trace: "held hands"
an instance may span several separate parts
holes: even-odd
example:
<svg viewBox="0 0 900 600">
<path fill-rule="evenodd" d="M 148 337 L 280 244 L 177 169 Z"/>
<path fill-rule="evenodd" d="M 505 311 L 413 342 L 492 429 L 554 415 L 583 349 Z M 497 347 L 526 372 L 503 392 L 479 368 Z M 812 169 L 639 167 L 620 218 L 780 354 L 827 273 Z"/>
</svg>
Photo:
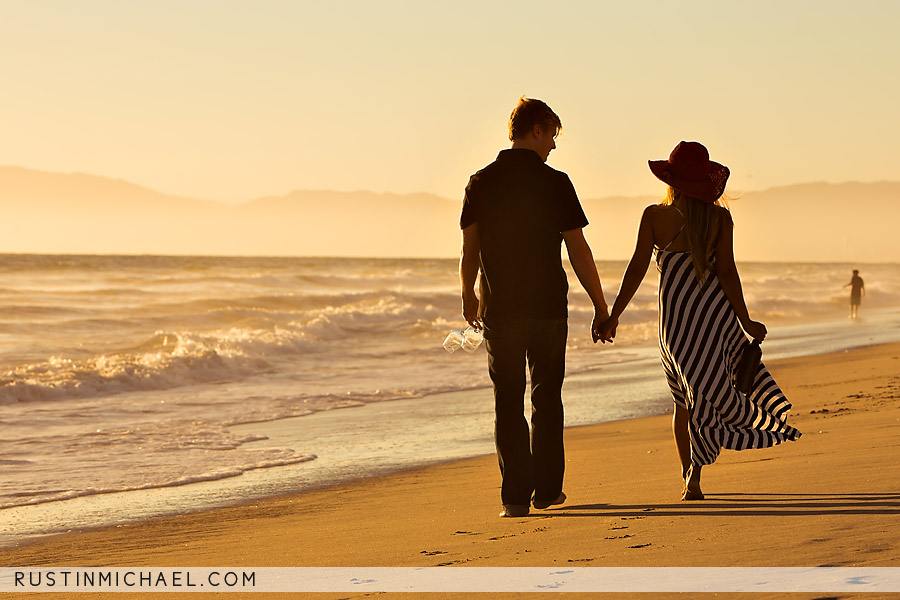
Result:
<svg viewBox="0 0 900 600">
<path fill-rule="evenodd" d="M 617 317 L 609 317 L 602 315 L 595 314 L 594 320 L 592 326 L 592 339 L 595 344 L 598 340 L 605 344 L 607 342 L 613 343 L 613 339 L 615 338 L 618 321 Z"/>
</svg>

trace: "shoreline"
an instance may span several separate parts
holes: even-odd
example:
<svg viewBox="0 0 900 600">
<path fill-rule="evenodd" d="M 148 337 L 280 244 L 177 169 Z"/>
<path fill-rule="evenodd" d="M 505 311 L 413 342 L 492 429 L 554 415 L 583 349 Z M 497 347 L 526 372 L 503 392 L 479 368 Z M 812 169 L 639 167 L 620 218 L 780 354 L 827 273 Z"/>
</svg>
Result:
<svg viewBox="0 0 900 600">
<path fill-rule="evenodd" d="M 237 505 L 36 539 L 0 550 L 0 564 L 7 566 L 69 565 L 138 566 L 452 566 L 884 566 L 900 564 L 900 543 L 893 534 L 900 510 L 900 475 L 894 467 L 900 447 L 900 342 L 766 363 L 794 405 L 790 422 L 805 434 L 801 439 L 769 449 L 726 452 L 704 472 L 705 502 L 679 502 L 680 486 L 668 418 L 663 415 L 566 428 L 568 503 L 518 519 L 499 519 L 499 473 L 492 453 Z"/>
<path fill-rule="evenodd" d="M 168 518 L 265 501 L 470 458 L 494 456 L 491 387 L 484 387 L 367 404 L 353 408 L 353 412 L 335 409 L 302 416 L 232 425 L 230 429 L 235 434 L 264 438 L 248 444 L 256 448 L 269 449 L 316 447 L 316 459 L 277 468 L 277 476 L 269 469 L 254 469 L 240 475 L 196 481 L 189 484 L 87 494 L 57 501 L 7 507 L 1 512 L 10 522 L 26 524 L 24 530 L 0 535 L 0 550 L 58 535 L 94 530 L 160 518 Z M 671 395 L 660 372 L 656 347 L 630 347 L 630 359 L 567 375 L 564 391 L 567 431 L 580 427 L 671 414 Z M 365 429 L 360 437 L 353 438 L 353 427 Z M 423 428 L 425 421 L 435 422 Z"/>
<path fill-rule="evenodd" d="M 654 343 L 642 343 L 609 350 L 624 355 L 617 360 L 588 367 L 580 365 L 567 375 L 563 392 L 567 410 L 567 428 L 668 413 L 671 409 L 669 392 L 658 372 L 658 351 Z M 815 340 L 817 348 L 812 354 L 807 351 L 806 338 L 819 335 L 813 330 L 806 330 L 809 324 L 797 323 L 780 327 L 781 335 L 766 344 L 764 363 L 790 358 L 812 356 L 894 342 L 899 337 L 890 330 L 900 327 L 900 312 L 893 310 L 878 314 L 884 326 L 878 330 L 846 331 L 843 336 Z M 228 425 L 229 431 L 245 431 L 250 438 L 262 434 L 262 439 L 247 442 L 243 445 L 281 449 L 284 445 L 272 444 L 268 433 L 273 429 L 281 429 L 281 424 L 304 423 L 333 414 L 345 415 L 343 408 L 377 411 L 383 407 L 423 402 L 438 398 L 477 395 L 490 396 L 490 383 L 481 386 L 463 389 L 431 391 L 411 396 L 315 411 L 303 415 L 282 417 L 274 419 L 253 419 Z M 4 507 L 0 510 L 15 510 L 75 502 L 88 502 L 93 498 L 126 494 L 157 493 L 249 477 L 256 473 L 264 473 L 271 468 L 284 469 L 285 465 L 247 470 L 240 474 L 196 479 L 188 483 L 175 483 L 119 490 L 92 491 L 50 501 Z M 621 381 L 633 386 L 640 384 L 641 390 L 631 390 L 624 410 L 621 393 L 615 405 L 601 407 L 614 414 L 610 417 L 587 417 L 570 410 L 570 401 L 584 395 L 583 388 L 600 388 Z M 417 464 L 403 465 L 393 468 L 390 472 L 494 452 L 492 438 L 491 447 L 479 452 L 444 458 L 423 460 Z M 638 408 L 650 396 L 664 397 L 665 402 L 655 410 Z M 300 447 L 301 451 L 313 453 L 313 458 L 296 463 L 311 462 L 316 465 L 321 463 L 317 447 Z M 294 492 L 288 491 L 254 496 L 254 500 Z M 832 319 L 831 324 L 838 326 L 849 323 L 844 319 Z M 342 483 L 365 475 L 355 475 L 336 481 Z M 328 482 L 305 488 L 310 490 L 333 484 Z M 295 439 L 285 441 L 287 446 L 297 446 Z M 0 537 L 0 548 L 9 545 Z M 645 374 L 652 374 L 651 381 L 645 381 Z M 217 503 L 221 506 L 244 502 Z M 587 395 L 598 396 L 593 392 L 588 390 Z"/>
</svg>

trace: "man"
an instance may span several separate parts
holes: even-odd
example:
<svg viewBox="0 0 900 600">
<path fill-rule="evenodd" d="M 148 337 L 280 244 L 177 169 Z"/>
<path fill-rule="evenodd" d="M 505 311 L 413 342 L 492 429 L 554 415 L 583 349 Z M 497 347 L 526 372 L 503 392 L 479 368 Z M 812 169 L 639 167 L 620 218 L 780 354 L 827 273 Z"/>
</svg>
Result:
<svg viewBox="0 0 900 600">
<path fill-rule="evenodd" d="M 861 298 L 865 296 L 865 291 L 863 279 L 859 275 L 859 270 L 854 269 L 852 273 L 852 277 L 850 282 L 843 287 L 851 287 L 850 306 L 850 318 L 857 318 L 857 313 Z"/>
<path fill-rule="evenodd" d="M 510 149 L 501 151 L 495 161 L 472 176 L 466 189 L 460 222 L 463 237 L 460 270 L 464 319 L 475 328 L 483 327 L 495 400 L 495 439 L 502 478 L 501 498 L 503 507 L 500 517 L 527 516 L 531 505 L 540 509 L 565 502 L 562 488 L 564 468 L 562 385 L 564 376 L 567 332 L 567 279 L 561 260 L 561 243 L 565 240 L 568 256 L 578 278 L 592 300 L 595 310 L 592 328 L 594 343 L 598 340 L 599 327 L 609 316 L 593 257 L 582 230 L 588 223 L 569 177 L 545 164 L 562 127 L 560 119 L 543 101 L 522 97 L 509 118 Z M 523 412 L 526 361 L 530 372 L 532 409 L 531 430 Z M 475 291 L 475 282 L 480 269 L 480 300 Z"/>
</svg>

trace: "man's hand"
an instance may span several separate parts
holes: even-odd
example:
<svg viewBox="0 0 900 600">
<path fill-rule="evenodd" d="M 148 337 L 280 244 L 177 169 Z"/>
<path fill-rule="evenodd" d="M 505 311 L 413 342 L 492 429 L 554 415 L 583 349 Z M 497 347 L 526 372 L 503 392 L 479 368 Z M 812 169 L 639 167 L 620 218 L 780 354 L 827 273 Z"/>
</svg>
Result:
<svg viewBox="0 0 900 600">
<path fill-rule="evenodd" d="M 483 327 L 479 319 L 479 307 L 480 305 L 478 297 L 473 293 L 469 294 L 465 294 L 462 299 L 463 307 L 463 317 L 470 326 L 480 331 Z"/>
<path fill-rule="evenodd" d="M 459 270 L 463 315 L 467 323 L 477 330 L 481 330 L 482 326 L 479 320 L 479 300 L 475 292 L 476 282 L 480 266 L 480 236 L 477 222 L 462 230 L 462 244 Z"/>
</svg>

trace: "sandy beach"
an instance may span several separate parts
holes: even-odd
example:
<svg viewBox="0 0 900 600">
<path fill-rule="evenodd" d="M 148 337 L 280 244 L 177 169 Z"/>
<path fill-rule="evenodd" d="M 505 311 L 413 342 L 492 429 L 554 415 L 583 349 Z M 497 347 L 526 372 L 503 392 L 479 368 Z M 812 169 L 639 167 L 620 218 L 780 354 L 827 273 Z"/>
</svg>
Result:
<svg viewBox="0 0 900 600">
<path fill-rule="evenodd" d="M 799 441 L 764 450 L 725 453 L 703 472 L 704 502 L 682 502 L 678 467 L 667 415 L 567 429 L 566 504 L 516 519 L 499 519 L 499 474 L 494 455 L 478 457 L 252 504 L 57 536 L 0 551 L 0 566 L 20 566 L 390 566 L 900 566 L 900 469 L 900 343 L 766 363 L 794 405 L 791 422 L 805 434 Z"/>
</svg>

